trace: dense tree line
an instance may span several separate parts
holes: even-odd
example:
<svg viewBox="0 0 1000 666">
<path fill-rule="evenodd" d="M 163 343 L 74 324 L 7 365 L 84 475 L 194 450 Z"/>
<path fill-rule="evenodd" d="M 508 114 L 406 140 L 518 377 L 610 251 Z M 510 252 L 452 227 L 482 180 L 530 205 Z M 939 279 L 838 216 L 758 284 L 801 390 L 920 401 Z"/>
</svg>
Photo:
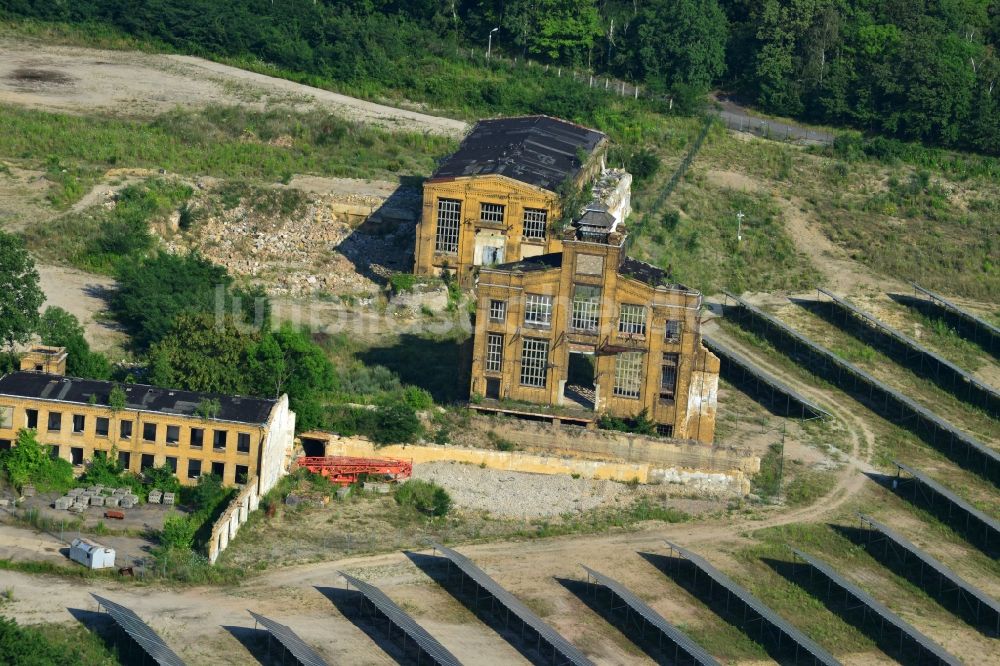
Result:
<svg viewBox="0 0 1000 666">
<path fill-rule="evenodd" d="M 845 124 L 901 138 L 1000 154 L 1000 117 L 997 86 L 1000 68 L 995 52 L 1000 38 L 1000 0 L 652 0 L 640 3 L 633 0 L 278 0 L 55 0 L 46 4 L 27 0 L 0 0 L 0 13 L 53 21 L 100 23 L 189 52 L 236 57 L 252 56 L 304 77 L 315 76 L 350 84 L 394 89 L 434 103 L 445 97 L 444 82 L 413 66 L 414 59 L 426 54 L 451 57 L 456 46 L 484 48 L 491 30 L 497 51 L 625 76 L 684 100 L 696 99 L 714 86 L 730 89 L 767 111 L 832 124 Z M 544 99 L 512 106 L 506 90 L 482 90 L 483 101 L 506 113 L 511 106 L 581 118 L 584 113 L 544 107 Z"/>
</svg>

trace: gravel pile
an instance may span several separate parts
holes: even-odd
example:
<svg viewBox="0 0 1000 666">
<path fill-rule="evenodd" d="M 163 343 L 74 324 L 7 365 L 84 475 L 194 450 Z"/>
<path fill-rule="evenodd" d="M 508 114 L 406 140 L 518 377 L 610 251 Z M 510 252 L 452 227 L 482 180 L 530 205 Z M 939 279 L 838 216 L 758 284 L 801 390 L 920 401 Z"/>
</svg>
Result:
<svg viewBox="0 0 1000 666">
<path fill-rule="evenodd" d="M 662 490 L 652 486 L 631 487 L 625 484 L 613 481 L 574 478 L 564 475 L 548 475 L 506 471 L 453 462 L 434 462 L 414 466 L 413 478 L 434 482 L 448 491 L 456 506 L 466 509 L 487 511 L 496 517 L 525 519 L 555 517 L 568 513 L 582 512 L 605 506 L 627 506 L 636 498 Z"/>
</svg>

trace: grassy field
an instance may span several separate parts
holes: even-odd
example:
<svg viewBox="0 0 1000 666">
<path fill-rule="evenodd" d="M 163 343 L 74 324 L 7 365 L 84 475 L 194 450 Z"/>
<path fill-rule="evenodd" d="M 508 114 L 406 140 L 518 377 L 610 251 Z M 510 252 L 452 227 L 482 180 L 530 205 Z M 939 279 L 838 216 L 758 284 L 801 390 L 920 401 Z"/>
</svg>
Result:
<svg viewBox="0 0 1000 666">
<path fill-rule="evenodd" d="M 56 170 L 80 168 L 103 170 L 115 168 L 148 168 L 188 175 L 204 175 L 240 179 L 258 179 L 271 182 L 286 181 L 297 173 L 341 177 L 397 179 L 402 176 L 426 175 L 432 171 L 436 159 L 454 150 L 452 140 L 432 135 L 386 131 L 360 126 L 333 115 L 320 112 L 295 113 L 283 108 L 258 113 L 241 107 L 210 107 L 198 111 L 174 110 L 146 120 L 60 114 L 0 105 L 0 124 L 7 130 L 0 134 L 0 158 L 35 166 L 56 165 Z M 69 188 L 72 192 L 57 198 L 56 203 L 65 207 L 86 190 Z"/>
</svg>

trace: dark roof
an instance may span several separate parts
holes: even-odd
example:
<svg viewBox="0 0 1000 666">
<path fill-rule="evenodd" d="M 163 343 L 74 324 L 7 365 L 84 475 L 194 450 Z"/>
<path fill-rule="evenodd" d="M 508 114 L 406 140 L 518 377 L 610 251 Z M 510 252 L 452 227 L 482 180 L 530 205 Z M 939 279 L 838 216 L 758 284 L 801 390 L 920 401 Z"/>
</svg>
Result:
<svg viewBox="0 0 1000 666">
<path fill-rule="evenodd" d="M 478 175 L 501 175 L 555 192 L 568 177 L 574 177 L 582 166 L 577 155 L 581 150 L 589 156 L 606 136 L 602 133 L 566 121 L 544 116 L 526 116 L 522 117 L 480 120 L 461 143 L 457 151 L 445 160 L 433 175 L 431 179 L 464 177 Z"/>
<path fill-rule="evenodd" d="M 610 212 L 588 208 L 585 213 L 574 223 L 581 227 L 588 227 L 602 229 L 606 230 L 611 229 L 615 222 L 615 218 Z"/>
<path fill-rule="evenodd" d="M 562 252 L 537 255 L 533 257 L 527 257 L 519 261 L 484 267 L 483 268 L 507 271 L 522 272 L 542 271 L 561 267 L 562 263 Z"/>
<path fill-rule="evenodd" d="M 276 400 L 167 389 L 145 385 L 121 383 L 121 387 L 125 392 L 127 409 L 191 416 L 196 415 L 196 410 L 203 400 L 218 400 L 220 408 L 214 419 L 252 424 L 266 423 Z M 0 378 L 0 395 L 86 404 L 107 405 L 111 389 L 115 386 L 115 382 L 77 378 L 34 372 L 14 372 Z"/>
<path fill-rule="evenodd" d="M 655 266 L 626 256 L 618 270 L 621 275 L 629 277 L 654 287 L 670 284 L 669 277 L 665 271 Z"/>
</svg>

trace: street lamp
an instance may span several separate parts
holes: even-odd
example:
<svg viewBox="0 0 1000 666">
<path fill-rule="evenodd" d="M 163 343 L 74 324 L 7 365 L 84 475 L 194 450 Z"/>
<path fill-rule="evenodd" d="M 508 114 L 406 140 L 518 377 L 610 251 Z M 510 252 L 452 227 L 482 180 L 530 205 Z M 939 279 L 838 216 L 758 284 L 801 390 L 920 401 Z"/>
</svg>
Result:
<svg viewBox="0 0 1000 666">
<path fill-rule="evenodd" d="M 488 47 L 486 56 L 487 60 L 490 58 L 491 54 L 492 39 L 492 35 L 499 30 L 499 27 L 494 27 L 490 32 L 488 36 Z"/>
<path fill-rule="evenodd" d="M 736 216 L 738 221 L 737 240 L 739 243 L 742 239 L 741 229 L 742 227 L 742 220 L 746 215 L 741 211 L 739 211 Z"/>
</svg>

